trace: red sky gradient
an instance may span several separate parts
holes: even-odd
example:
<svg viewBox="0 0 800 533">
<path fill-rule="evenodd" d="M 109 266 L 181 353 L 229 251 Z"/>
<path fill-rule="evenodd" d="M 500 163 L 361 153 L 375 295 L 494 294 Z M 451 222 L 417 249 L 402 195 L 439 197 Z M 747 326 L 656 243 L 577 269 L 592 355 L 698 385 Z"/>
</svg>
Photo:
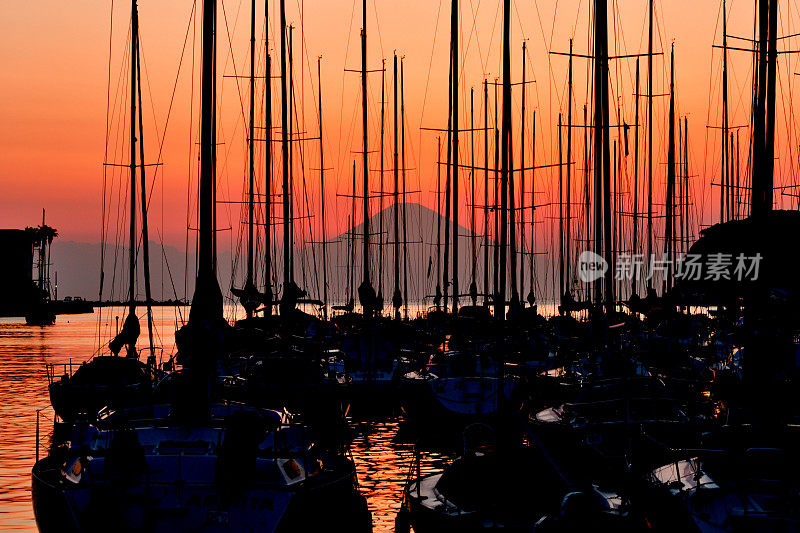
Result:
<svg viewBox="0 0 800 533">
<path fill-rule="evenodd" d="M 64 239 L 95 242 L 100 239 L 104 163 L 127 163 L 127 43 L 130 19 L 130 2 L 111 2 L 42 0 L 5 6 L 0 26 L 0 227 L 20 227 L 37 223 L 43 206 Z M 151 202 L 151 236 L 183 248 L 187 222 L 187 192 L 195 188 L 200 33 L 190 32 L 192 1 L 139 1 L 145 83 L 145 146 L 147 162 L 155 162 L 163 135 L 164 141 Z M 301 102 L 296 129 L 311 137 L 317 135 L 316 58 L 322 56 L 325 154 L 327 166 L 328 236 L 345 228 L 350 202 L 334 195 L 349 193 L 354 160 L 360 177 L 360 123 L 360 77 L 343 69 L 360 67 L 360 2 L 337 0 L 306 2 L 287 1 L 287 22 L 294 24 L 296 101 Z M 405 56 L 406 147 L 409 189 L 422 191 L 409 198 L 434 207 L 436 136 L 420 127 L 446 127 L 450 3 L 427 0 L 393 1 L 368 2 L 368 68 L 380 68 L 380 58 L 387 58 L 386 168 L 391 168 L 391 51 Z M 679 114 L 689 116 L 690 156 L 693 203 L 701 224 L 716 221 L 717 202 L 708 183 L 718 180 L 719 132 L 705 128 L 720 121 L 720 53 L 711 46 L 721 41 L 721 1 L 673 0 L 657 2 L 656 51 L 668 52 L 674 40 Z M 528 39 L 527 77 L 537 82 L 527 86 L 526 161 L 530 164 L 531 112 L 537 110 L 537 164 L 557 162 L 556 123 L 559 110 L 566 116 L 566 57 L 548 55 L 548 50 L 565 51 L 572 36 L 576 54 L 589 53 L 588 1 L 534 0 L 514 3 L 512 22 L 512 76 L 519 82 L 522 38 Z M 482 79 L 500 74 L 501 2 L 482 0 L 461 2 L 461 125 L 469 127 L 469 87 L 475 87 L 475 126 L 483 125 Z M 247 81 L 219 78 L 219 200 L 241 200 L 245 176 Z M 220 2 L 218 55 L 220 76 L 246 75 L 249 62 L 249 1 Z M 798 145 L 796 119 L 791 107 L 797 59 L 792 54 L 780 56 L 777 184 L 794 184 L 795 167 L 788 147 Z M 646 52 L 646 0 L 612 2 L 612 54 Z M 750 53 L 731 51 L 730 124 L 748 123 Z M 619 102 L 625 123 L 634 124 L 634 60 L 612 62 L 613 98 Z M 666 98 L 655 99 L 656 196 L 661 197 L 666 158 Z M 318 203 L 318 143 L 306 142 L 303 151 L 308 208 L 316 214 Z M 753 2 L 730 0 L 729 34 L 752 36 Z M 117 211 L 124 174 L 112 169 L 106 173 L 110 241 L 119 227 Z M 380 72 L 369 76 L 370 144 L 376 150 L 379 136 Z M 574 121 L 581 124 L 589 62 L 575 58 Z M 558 172 L 536 171 L 537 204 L 551 201 Z M 668 57 L 655 58 L 655 93 L 668 91 Z M 218 226 L 239 228 L 239 205 L 220 205 Z M 779 32 L 795 34 L 796 7 L 782 2 Z M 263 76 L 264 3 L 258 3 L 258 75 Z M 519 159 L 520 88 L 514 88 L 514 156 Z M 278 46 L 277 1 L 270 0 L 270 47 L 274 54 Z M 576 173 L 581 174 L 582 130 L 575 130 Z M 469 163 L 469 135 L 462 135 L 461 163 Z M 482 135 L 476 134 L 476 164 L 483 164 Z M 106 140 L 109 63 L 111 72 L 108 150 Z M 779 49 L 798 49 L 797 37 L 780 41 Z M 258 80 L 258 120 L 262 120 L 263 80 Z M 742 175 L 746 166 L 747 130 L 742 130 Z M 276 86 L 272 105 L 278 126 L 279 99 Z M 221 241 L 235 242 L 239 231 L 228 231 Z M 776 205 L 790 206 L 790 200 L 776 192 Z M 298 150 L 295 184 L 302 184 Z M 468 207 L 462 207 L 462 223 L 468 226 Z M 632 156 L 626 159 L 626 173 L 632 175 Z M 470 175 L 465 171 L 460 177 L 464 191 Z M 378 173 L 373 173 L 372 190 L 379 188 Z M 641 91 L 645 90 L 645 63 L 643 58 Z M 310 222 L 317 233 L 321 222 L 318 217 Z M 378 168 L 378 154 L 373 154 L 370 165 Z M 546 221 L 550 214 L 540 211 L 536 217 Z M 273 75 L 280 71 L 275 57 Z M 174 86 L 175 96 L 167 121 Z"/>
</svg>

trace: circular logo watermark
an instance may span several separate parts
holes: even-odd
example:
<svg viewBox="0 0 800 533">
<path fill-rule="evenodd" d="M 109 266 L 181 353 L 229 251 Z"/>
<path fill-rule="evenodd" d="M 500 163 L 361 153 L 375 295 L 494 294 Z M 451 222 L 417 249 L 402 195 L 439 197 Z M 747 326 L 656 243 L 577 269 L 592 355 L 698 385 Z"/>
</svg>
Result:
<svg viewBox="0 0 800 533">
<path fill-rule="evenodd" d="M 579 278 L 586 283 L 591 283 L 603 277 L 609 268 L 608 264 L 603 257 L 591 251 L 588 250 L 581 253 L 578 259 L 578 268 Z"/>
</svg>

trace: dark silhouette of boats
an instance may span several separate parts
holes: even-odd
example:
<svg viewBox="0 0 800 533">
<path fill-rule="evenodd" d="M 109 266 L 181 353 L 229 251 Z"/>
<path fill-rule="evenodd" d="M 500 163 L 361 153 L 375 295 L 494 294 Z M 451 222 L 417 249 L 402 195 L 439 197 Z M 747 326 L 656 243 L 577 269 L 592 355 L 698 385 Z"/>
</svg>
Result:
<svg viewBox="0 0 800 533">
<path fill-rule="evenodd" d="M 150 404 L 128 409 L 104 411 L 95 423 L 75 424 L 69 448 L 56 448 L 33 468 L 32 498 L 39 531 L 105 531 L 112 530 L 186 531 L 209 527 L 226 531 L 295 531 L 323 529 L 335 516 L 337 525 L 349 531 L 370 531 L 369 515 L 354 485 L 354 463 L 337 453 L 328 454 L 312 445 L 307 428 L 292 421 L 283 413 L 228 402 L 210 405 L 204 418 L 193 420 L 178 413 L 175 405 Z"/>
<path fill-rule="evenodd" d="M 93 420 L 101 409 L 109 406 L 117 408 L 146 404 L 151 399 L 154 383 L 163 374 L 142 362 L 137 358 L 99 355 L 77 367 L 73 373 L 69 365 L 47 365 L 50 401 L 56 415 L 64 421 Z"/>
</svg>

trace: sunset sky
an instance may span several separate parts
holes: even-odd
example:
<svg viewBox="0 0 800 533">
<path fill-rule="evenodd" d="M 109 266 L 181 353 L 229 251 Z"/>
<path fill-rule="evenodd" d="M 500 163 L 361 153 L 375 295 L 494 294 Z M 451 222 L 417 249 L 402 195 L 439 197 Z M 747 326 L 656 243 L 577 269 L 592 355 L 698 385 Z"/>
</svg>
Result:
<svg viewBox="0 0 800 533">
<path fill-rule="evenodd" d="M 63 239 L 97 242 L 101 236 L 104 163 L 127 163 L 129 1 L 43 1 L 8 4 L 0 23 L 0 227 L 35 225 L 46 207 L 48 223 L 59 229 Z M 193 22 L 193 1 L 139 1 L 144 68 L 145 156 L 151 164 L 160 156 L 163 167 L 149 169 L 148 180 L 155 178 L 150 214 L 152 239 L 184 248 L 187 224 L 192 225 L 196 174 L 200 21 Z M 310 137 L 317 135 L 317 56 L 322 56 L 324 127 L 328 212 L 326 226 L 329 237 L 346 227 L 350 201 L 334 195 L 351 193 L 352 165 L 356 161 L 360 190 L 361 150 L 360 76 L 343 70 L 360 68 L 361 2 L 334 0 L 311 2 L 287 1 L 287 22 L 294 25 L 295 98 L 298 103 L 296 130 Z M 436 135 L 420 127 L 446 127 L 450 2 L 430 0 L 368 1 L 368 67 L 376 70 L 386 58 L 386 169 L 392 168 L 392 52 L 405 57 L 406 152 L 409 189 L 422 191 L 409 199 L 435 207 Z M 668 92 L 668 51 L 674 41 L 678 113 L 689 117 L 690 169 L 694 207 L 702 224 L 712 223 L 717 203 L 708 185 L 719 173 L 719 136 L 705 126 L 719 124 L 721 54 L 711 46 L 721 42 L 721 1 L 673 0 L 656 3 L 656 51 L 667 53 L 654 59 L 655 93 Z M 549 55 L 547 50 L 566 51 L 571 36 L 577 55 L 590 52 L 588 1 L 529 0 L 513 2 L 512 33 L 512 81 L 520 81 L 522 39 L 528 39 L 527 77 L 537 82 L 527 86 L 526 161 L 530 162 L 531 112 L 537 111 L 536 162 L 542 164 L 557 161 L 556 121 L 560 110 L 566 122 L 566 57 Z M 249 72 L 249 1 L 220 1 L 218 54 L 219 68 L 219 200 L 242 201 L 246 165 L 247 81 L 231 77 Z M 475 127 L 483 123 L 482 80 L 500 76 L 501 2 L 482 0 L 461 1 L 460 47 L 461 61 L 461 126 L 469 127 L 469 89 L 475 87 Z M 791 108 L 797 58 L 787 54 L 780 59 L 778 183 L 794 183 L 794 164 L 787 147 L 797 145 L 796 119 Z M 610 2 L 611 46 L 613 55 L 647 52 L 646 1 Z M 750 53 L 732 51 L 730 93 L 731 125 L 748 123 Z M 612 61 L 612 93 L 627 124 L 634 124 L 634 59 Z M 306 184 L 302 210 L 318 211 L 318 142 L 307 142 L 296 154 L 295 184 L 301 185 L 300 159 L 304 162 Z M 666 98 L 655 99 L 656 195 L 662 192 L 666 158 Z M 118 206 L 125 173 L 110 167 L 106 173 L 107 224 L 111 242 L 119 230 Z M 729 0 L 729 34 L 752 37 L 753 2 Z M 369 143 L 376 150 L 379 137 L 380 72 L 369 75 Z M 583 106 L 589 97 L 586 78 L 589 61 L 575 58 L 574 123 L 582 123 Z M 220 239 L 235 248 L 240 218 L 239 204 L 220 204 L 218 226 L 235 228 Z M 278 3 L 269 0 L 269 47 L 273 56 L 273 75 L 278 74 Z M 552 201 L 557 172 L 536 171 L 537 204 Z M 257 5 L 257 75 L 264 76 L 264 4 Z M 796 33 L 797 6 L 781 3 L 779 32 Z M 514 156 L 519 159 L 520 86 L 514 88 Z M 263 79 L 258 80 L 257 120 L 263 125 Z M 461 162 L 469 163 L 469 135 L 461 134 Z M 483 164 L 483 137 L 476 133 L 476 164 Z M 274 124 L 279 125 L 278 86 L 273 88 Z M 742 130 L 742 168 L 747 160 L 747 130 Z M 574 151 L 582 158 L 582 130 L 577 130 Z M 258 143 L 259 179 L 263 180 L 263 143 Z M 781 40 L 780 49 L 798 48 L 797 38 Z M 462 201 L 462 223 L 468 224 L 467 198 Z M 645 91 L 645 59 L 641 65 L 641 92 Z M 470 175 L 465 171 L 460 178 L 465 191 Z M 371 187 L 376 192 L 380 177 L 374 172 Z M 321 221 L 317 218 L 308 223 L 317 232 Z M 632 174 L 630 156 L 624 164 L 628 175 Z M 378 169 L 378 154 L 372 154 L 371 165 Z M 492 88 L 489 120 L 494 121 Z"/>
</svg>

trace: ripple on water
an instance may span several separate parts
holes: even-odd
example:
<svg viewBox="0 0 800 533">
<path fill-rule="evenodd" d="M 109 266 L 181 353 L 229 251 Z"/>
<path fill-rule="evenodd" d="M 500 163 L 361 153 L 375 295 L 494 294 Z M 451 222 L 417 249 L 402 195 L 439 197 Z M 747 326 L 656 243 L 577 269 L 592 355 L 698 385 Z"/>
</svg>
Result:
<svg viewBox="0 0 800 533">
<path fill-rule="evenodd" d="M 404 487 L 414 460 L 414 448 L 413 443 L 401 441 L 398 437 L 401 422 L 396 417 L 386 420 L 350 421 L 356 433 L 351 447 L 357 470 L 359 486 L 367 500 L 372 516 L 374 532 L 394 532 L 395 517 L 402 504 Z M 421 470 L 424 474 L 438 470 L 448 459 L 439 452 L 427 452 L 421 454 Z"/>
</svg>

